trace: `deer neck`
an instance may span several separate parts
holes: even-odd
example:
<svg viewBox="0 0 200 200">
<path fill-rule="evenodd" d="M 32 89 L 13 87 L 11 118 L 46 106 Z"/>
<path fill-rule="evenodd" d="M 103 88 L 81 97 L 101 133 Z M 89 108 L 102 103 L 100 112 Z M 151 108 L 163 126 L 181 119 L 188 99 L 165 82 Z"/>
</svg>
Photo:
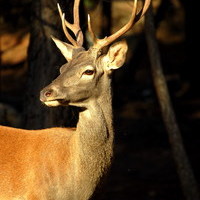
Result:
<svg viewBox="0 0 200 200">
<path fill-rule="evenodd" d="M 88 152 L 94 154 L 94 151 L 100 151 L 100 150 L 109 152 L 108 153 L 108 154 L 112 154 L 113 131 L 112 120 L 112 102 L 111 93 L 110 80 L 107 80 L 107 83 L 108 87 L 103 87 L 101 90 L 101 95 L 98 97 L 91 100 L 87 108 L 79 114 L 79 121 L 77 125 L 77 128 L 80 146 L 81 146 L 83 154 L 88 154 Z M 99 150 L 96 149 L 99 148 Z M 105 84 L 105 79 L 104 82 Z M 110 156 L 112 155 L 107 155 Z"/>
<path fill-rule="evenodd" d="M 78 149 L 78 159 L 76 162 L 80 164 L 75 165 L 78 167 L 75 174 L 77 175 L 79 181 L 78 188 L 79 191 L 88 191 L 85 199 L 89 198 L 95 189 L 97 184 L 101 178 L 105 175 L 110 165 L 113 152 L 113 137 L 112 116 L 111 95 L 111 91 L 110 87 L 103 91 L 99 97 L 94 99 L 90 101 L 89 106 L 83 111 L 79 112 L 79 120 L 77 126 L 77 132 L 76 136 L 77 138 L 76 149 Z M 87 189 L 90 188 L 90 190 Z"/>
</svg>

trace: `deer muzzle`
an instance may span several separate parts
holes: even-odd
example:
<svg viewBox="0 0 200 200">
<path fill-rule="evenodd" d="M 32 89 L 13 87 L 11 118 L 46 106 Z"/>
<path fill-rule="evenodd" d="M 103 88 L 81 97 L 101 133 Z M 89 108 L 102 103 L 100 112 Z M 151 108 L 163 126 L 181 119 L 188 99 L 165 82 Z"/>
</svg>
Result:
<svg viewBox="0 0 200 200">
<path fill-rule="evenodd" d="M 62 105 L 63 99 L 61 98 L 59 98 L 58 93 L 58 89 L 55 87 L 51 87 L 53 86 L 49 87 L 47 85 L 47 87 L 43 89 L 40 93 L 40 101 L 47 105 L 48 106 L 55 106 Z"/>
</svg>

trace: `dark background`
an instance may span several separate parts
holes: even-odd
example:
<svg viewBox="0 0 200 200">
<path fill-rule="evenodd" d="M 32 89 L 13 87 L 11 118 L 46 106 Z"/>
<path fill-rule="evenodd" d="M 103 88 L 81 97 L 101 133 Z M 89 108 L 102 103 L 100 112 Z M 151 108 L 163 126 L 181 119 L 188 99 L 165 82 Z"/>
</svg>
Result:
<svg viewBox="0 0 200 200">
<path fill-rule="evenodd" d="M 116 132 L 115 143 L 115 159 L 106 183 L 99 195 L 99 199 L 106 200 L 112 199 L 119 200 L 130 200 L 134 199 L 143 200 L 180 200 L 184 199 L 173 159 L 167 134 L 163 122 L 158 102 L 153 85 L 145 37 L 143 29 L 144 24 L 141 20 L 129 33 L 124 36 L 128 42 L 129 50 L 125 65 L 113 75 L 113 97 L 114 119 Z M 65 41 L 56 5 L 57 1 L 51 0 L 0 0 L 0 120 L 0 124 L 15 127 L 34 129 L 56 126 L 75 126 L 77 119 L 77 108 L 46 108 L 39 100 L 39 91 L 53 80 L 58 74 L 59 68 L 65 61 L 51 40 L 49 36 L 53 35 Z M 200 161 L 199 148 L 200 144 L 199 123 L 200 116 L 199 77 L 199 34 L 197 16 L 198 8 L 193 1 L 179 0 L 153 0 L 153 6 L 157 40 L 159 47 L 163 69 L 169 90 L 173 106 L 186 150 L 195 176 L 199 184 L 200 178 Z M 82 27 L 86 34 L 87 29 L 86 14 L 89 12 L 97 34 L 102 37 L 118 29 L 128 20 L 127 16 L 131 9 L 131 1 L 119 1 L 101 0 L 97 1 L 85 0 L 81 7 L 81 13 Z M 73 1 L 67 0 L 60 0 L 59 2 L 68 19 L 71 21 Z M 85 41 L 85 46 L 89 45 Z"/>
</svg>

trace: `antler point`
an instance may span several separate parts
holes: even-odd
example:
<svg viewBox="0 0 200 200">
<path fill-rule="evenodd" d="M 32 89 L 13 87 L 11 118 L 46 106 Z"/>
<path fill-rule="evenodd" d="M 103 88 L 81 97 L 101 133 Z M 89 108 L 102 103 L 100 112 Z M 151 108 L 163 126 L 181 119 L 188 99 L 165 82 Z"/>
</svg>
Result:
<svg viewBox="0 0 200 200">
<path fill-rule="evenodd" d="M 60 4 L 58 2 L 57 4 L 58 10 L 61 10 Z"/>
</svg>

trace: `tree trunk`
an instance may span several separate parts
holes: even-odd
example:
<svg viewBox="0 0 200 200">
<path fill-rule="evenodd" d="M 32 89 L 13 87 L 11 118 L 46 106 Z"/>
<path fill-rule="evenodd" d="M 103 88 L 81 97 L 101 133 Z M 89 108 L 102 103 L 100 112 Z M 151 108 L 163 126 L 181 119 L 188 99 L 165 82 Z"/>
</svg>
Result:
<svg viewBox="0 0 200 200">
<path fill-rule="evenodd" d="M 101 22 L 102 24 L 100 37 L 103 38 L 106 36 L 107 36 L 111 35 L 111 31 L 112 21 L 111 17 L 112 19 L 112 8 L 111 10 L 112 3 L 111 1 L 107 2 L 108 1 L 102 1 L 102 22 Z"/>
<path fill-rule="evenodd" d="M 172 106 L 168 91 L 167 86 L 164 75 L 162 70 L 162 66 L 160 58 L 160 54 L 156 40 L 155 35 L 155 30 L 153 16 L 152 12 L 152 8 L 150 7 L 146 14 L 145 26 L 145 30 L 148 49 L 151 65 L 153 80 L 155 88 L 158 98 L 163 118 L 167 131 L 169 139 L 174 160 L 177 167 L 177 170 L 182 188 L 183 194 L 187 200 L 199 200 L 199 195 L 198 186 L 195 179 L 190 163 L 185 150 L 181 135 Z"/>
<path fill-rule="evenodd" d="M 27 93 L 25 99 L 24 119 L 25 123 L 25 128 L 32 129 L 36 129 L 55 126 L 61 126 L 66 125 L 66 121 L 69 121 L 67 115 L 69 108 L 49 108 L 43 105 L 39 100 L 40 90 L 51 82 L 58 75 L 59 71 L 59 67 L 66 62 L 66 61 L 60 52 L 52 41 L 51 36 L 52 35 L 64 41 L 63 36 L 61 22 L 57 8 L 57 2 L 60 3 L 62 9 L 66 14 L 67 19 L 72 18 L 73 5 L 73 1 L 69 0 L 60 0 L 60 2 L 56 0 L 37 0 L 32 2 L 32 14 L 31 35 L 30 44 L 28 54 L 29 52 L 29 71 L 27 85 Z"/>
</svg>

